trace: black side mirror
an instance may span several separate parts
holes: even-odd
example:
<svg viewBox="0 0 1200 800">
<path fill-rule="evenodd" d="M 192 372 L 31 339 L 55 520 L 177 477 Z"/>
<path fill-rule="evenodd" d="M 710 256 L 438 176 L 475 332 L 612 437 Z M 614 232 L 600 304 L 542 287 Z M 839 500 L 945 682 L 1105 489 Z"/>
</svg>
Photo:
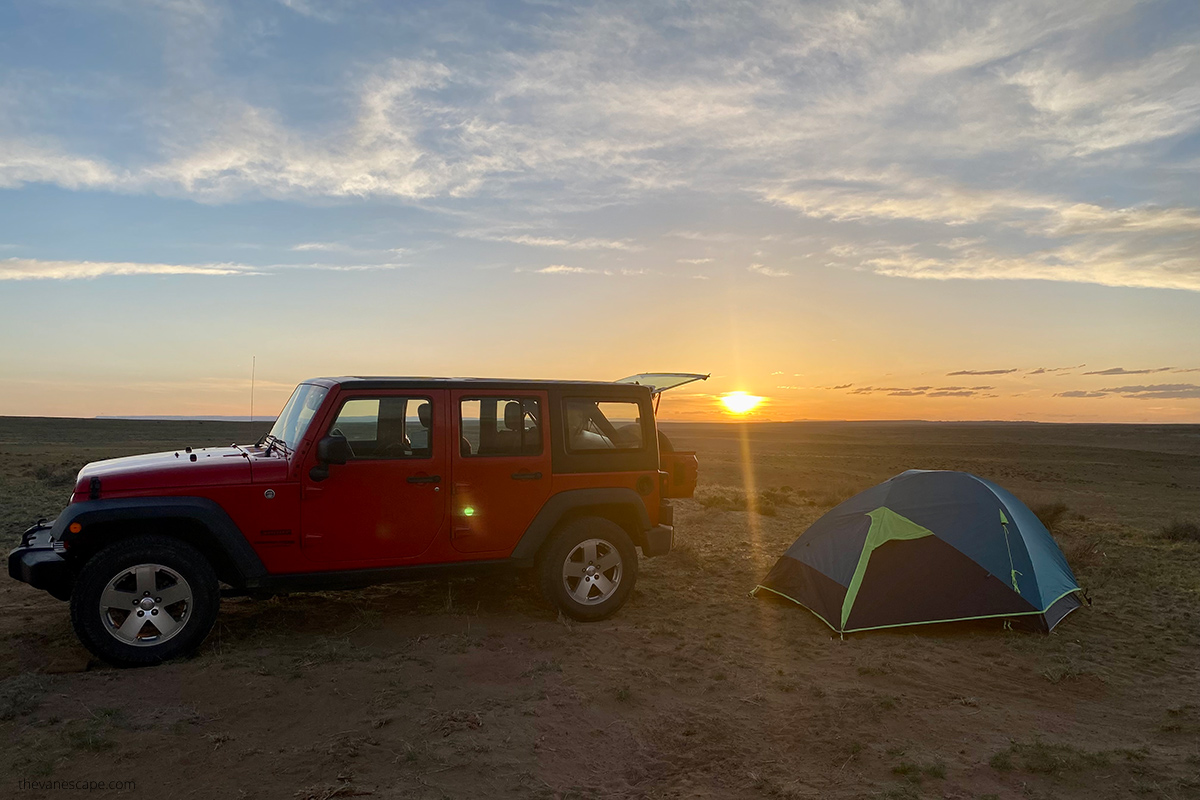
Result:
<svg viewBox="0 0 1200 800">
<path fill-rule="evenodd" d="M 354 457 L 353 451 L 348 441 L 342 434 L 331 434 L 322 438 L 317 445 L 317 458 L 319 463 L 325 465 L 343 465 Z"/>
</svg>

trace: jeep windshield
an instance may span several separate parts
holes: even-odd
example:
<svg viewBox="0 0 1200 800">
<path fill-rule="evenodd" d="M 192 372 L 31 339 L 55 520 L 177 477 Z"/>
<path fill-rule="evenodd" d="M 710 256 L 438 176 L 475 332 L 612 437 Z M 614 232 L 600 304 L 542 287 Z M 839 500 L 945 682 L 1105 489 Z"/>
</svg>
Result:
<svg viewBox="0 0 1200 800">
<path fill-rule="evenodd" d="M 296 388 L 265 439 L 269 447 L 280 445 L 285 449 L 293 450 L 305 432 L 314 415 L 321 405 L 328 392 L 326 388 L 310 384 L 301 384 Z"/>
</svg>

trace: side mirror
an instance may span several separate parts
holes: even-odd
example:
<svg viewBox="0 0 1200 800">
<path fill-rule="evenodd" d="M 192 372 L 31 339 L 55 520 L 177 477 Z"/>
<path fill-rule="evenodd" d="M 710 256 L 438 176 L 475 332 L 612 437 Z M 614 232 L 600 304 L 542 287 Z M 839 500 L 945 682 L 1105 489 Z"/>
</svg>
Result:
<svg viewBox="0 0 1200 800">
<path fill-rule="evenodd" d="M 323 465 L 343 465 L 354 457 L 353 451 L 347 439 L 339 434 L 330 434 L 318 441 L 317 448 L 317 458 L 319 463 Z"/>
</svg>

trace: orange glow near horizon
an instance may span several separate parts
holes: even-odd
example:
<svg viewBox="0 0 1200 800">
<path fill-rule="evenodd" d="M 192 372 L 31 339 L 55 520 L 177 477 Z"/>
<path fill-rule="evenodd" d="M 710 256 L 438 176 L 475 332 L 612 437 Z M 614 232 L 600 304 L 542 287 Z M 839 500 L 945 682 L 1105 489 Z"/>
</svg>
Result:
<svg viewBox="0 0 1200 800">
<path fill-rule="evenodd" d="M 720 401 L 726 410 L 731 413 L 737 415 L 741 415 L 748 414 L 761 404 L 766 398 L 759 396 L 749 394 L 743 391 L 734 391 L 721 396 Z"/>
</svg>

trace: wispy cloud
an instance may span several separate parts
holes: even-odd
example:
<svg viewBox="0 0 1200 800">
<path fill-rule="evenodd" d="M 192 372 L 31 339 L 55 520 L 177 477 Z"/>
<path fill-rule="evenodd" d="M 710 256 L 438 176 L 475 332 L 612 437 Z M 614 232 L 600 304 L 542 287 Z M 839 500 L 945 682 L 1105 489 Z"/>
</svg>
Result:
<svg viewBox="0 0 1200 800">
<path fill-rule="evenodd" d="M 792 274 L 785 270 L 776 269 L 759 263 L 755 263 L 748 266 L 748 271 L 763 275 L 767 277 L 778 278 L 788 277 Z"/>
<path fill-rule="evenodd" d="M 1127 398 L 1153 400 L 1186 399 L 1200 399 L 1200 385 L 1190 384 L 1157 384 L 1155 385 L 1134 385 L 1108 388 L 1092 391 L 1078 390 L 1056 393 L 1055 397 L 1076 398 L 1099 398 L 1113 396 L 1119 396 Z"/>
<path fill-rule="evenodd" d="M 993 394 L 987 394 L 995 387 L 991 386 L 954 386 L 936 387 L 926 385 L 911 387 L 887 387 L 865 386 L 853 389 L 848 393 L 854 395 L 864 395 L 881 394 L 900 397 L 978 397 L 989 398 L 998 396 Z M 826 388 L 839 389 L 848 388 L 853 384 L 847 384 Z"/>
<path fill-rule="evenodd" d="M 396 262 L 335 264 L 326 263 L 251 265 L 236 263 L 185 264 L 165 263 L 51 260 L 11 258 L 0 260 L 0 280 L 72 280 L 127 276 L 167 276 L 176 275 L 231 276 L 261 275 L 292 271 L 356 272 L 401 269 L 411 265 Z"/>
<path fill-rule="evenodd" d="M 1001 375 L 1014 373 L 1019 370 L 1015 368 L 1007 369 L 975 370 L 960 370 L 947 373 L 947 376 L 974 376 Z"/>
<path fill-rule="evenodd" d="M 696 265 L 709 263 L 713 262 L 714 258 L 683 258 L 677 259 L 677 263 L 680 263 Z"/>
<path fill-rule="evenodd" d="M 1200 211 L 1187 182 L 1195 179 L 1194 152 L 1173 145 L 1200 131 L 1200 47 L 1188 30 L 1171 31 L 1136 49 L 1114 33 L 1142 28 L 1155 12 L 1121 1 L 1067 0 L 1047 5 L 1016 0 L 985 4 L 866 4 L 847 0 L 797 9 L 786 3 L 731 6 L 703 0 L 669 21 L 647 7 L 553 5 L 529 19 L 432 11 L 389 19 L 398 34 L 426 34 L 406 59 L 367 46 L 305 97 L 332 98 L 326 114 L 298 113 L 278 94 L 252 89 L 261 83 L 223 74 L 222 38 L 243 20 L 200 3 L 175 3 L 181 20 L 202 10 L 211 51 L 204 62 L 168 72 L 166 89 L 147 83 L 134 119 L 145 147 L 127 148 L 81 136 L 69 122 L 69 92 L 39 76 L 0 114 L 0 187 L 44 182 L 68 188 L 180 196 L 212 204 L 268 197 L 309 202 L 382 198 L 443 209 L 486 206 L 511 222 L 534 206 L 543 211 L 645 207 L 686 196 L 713 210 L 740 196 L 792 211 L 825 235 L 832 264 L 907 279 L 1030 279 L 1200 291 Z M 687 228 L 650 231 L 642 219 L 626 226 L 637 235 L 569 236 L 541 231 L 503 232 L 493 239 L 529 247 L 628 252 L 647 246 L 651 235 L 732 248 L 738 241 L 772 241 L 783 229 L 750 232 L 690 223 Z M 359 12 L 353 4 L 279 0 L 307 19 L 339 22 Z M 1121 186 L 1120 201 L 1095 201 L 1107 173 Z M 760 275 L 783 276 L 780 266 L 762 266 Z"/>
<path fill-rule="evenodd" d="M 590 269 L 581 267 L 558 264 L 559 265 L 550 265 L 543 268 L 532 270 L 517 270 L 520 271 L 528 271 L 537 274 L 559 275 L 580 274 L 598 274 L 597 270 Z"/>
<path fill-rule="evenodd" d="M 527 234 L 501 234 L 473 231 L 465 231 L 457 234 L 465 238 L 470 238 L 538 247 L 574 250 L 616 250 L 627 251 L 639 249 L 634 244 L 628 241 L 592 237 L 572 239 L 568 238 Z"/>
<path fill-rule="evenodd" d="M 1076 366 L 1066 367 L 1047 368 L 1041 367 L 1029 371 L 1025 374 L 1031 375 L 1053 374 L 1069 372 L 1073 370 L 1081 368 L 1087 364 L 1081 364 Z"/>
<path fill-rule="evenodd" d="M 116 276 L 153 275 L 194 275 L 221 276 L 259 274 L 256 268 L 238 264 L 178 264 L 119 262 L 62 261 L 10 258 L 0 260 L 0 280 L 69 280 Z"/>
<path fill-rule="evenodd" d="M 1101 375 L 1105 376 L 1122 375 L 1149 374 L 1172 371 L 1171 367 L 1150 368 L 1136 369 L 1126 369 L 1122 367 L 1116 367 L 1103 370 L 1085 372 L 1084 375 Z"/>
</svg>

